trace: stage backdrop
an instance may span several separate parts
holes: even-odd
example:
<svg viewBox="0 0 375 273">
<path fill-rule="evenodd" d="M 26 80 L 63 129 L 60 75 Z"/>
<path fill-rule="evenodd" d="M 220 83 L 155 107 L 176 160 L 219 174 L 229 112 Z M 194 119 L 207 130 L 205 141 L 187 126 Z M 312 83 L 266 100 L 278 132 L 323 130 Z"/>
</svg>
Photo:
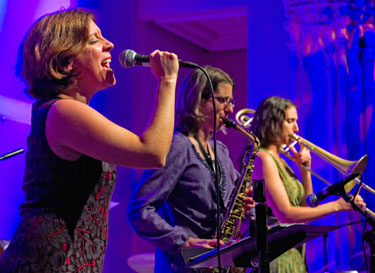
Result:
<svg viewBox="0 0 375 273">
<path fill-rule="evenodd" d="M 289 98 L 298 105 L 300 131 L 300 135 L 320 147 L 344 159 L 357 160 L 367 153 L 369 157 L 368 166 L 363 176 L 363 182 L 374 188 L 374 170 L 375 151 L 372 146 L 375 131 L 373 114 L 374 102 L 374 83 L 375 35 L 373 22 L 374 18 L 374 7 L 372 1 L 305 1 L 301 0 L 291 1 L 286 0 L 265 4 L 259 2 L 249 5 L 248 87 L 248 104 L 255 108 L 265 96 L 278 95 Z M 329 271 L 356 269 L 364 270 L 363 260 L 360 255 L 362 242 L 362 225 L 346 225 L 362 219 L 358 213 L 340 213 L 317 221 L 313 224 L 332 225 L 343 225 L 343 227 L 329 234 L 327 244 L 327 260 Z M 324 265 L 323 239 L 319 238 L 308 244 L 307 256 L 310 272 L 322 272 Z M 341 179 L 342 175 L 319 158 L 313 157 L 313 169 L 333 183 Z M 370 208 L 375 209 L 374 196 L 363 189 L 361 193 Z M 314 178 L 313 182 L 315 193 L 327 185 Z"/>
</svg>

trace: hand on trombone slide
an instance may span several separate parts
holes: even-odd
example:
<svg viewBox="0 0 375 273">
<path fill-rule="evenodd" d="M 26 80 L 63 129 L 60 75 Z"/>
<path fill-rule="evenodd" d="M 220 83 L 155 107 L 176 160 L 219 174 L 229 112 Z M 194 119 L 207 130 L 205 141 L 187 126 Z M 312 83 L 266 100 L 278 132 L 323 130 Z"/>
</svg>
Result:
<svg viewBox="0 0 375 273">
<path fill-rule="evenodd" d="M 299 151 L 298 152 L 294 146 L 294 144 L 298 143 L 299 142 L 295 142 L 290 145 L 289 144 L 289 149 L 292 153 L 292 157 L 294 162 L 299 166 L 309 167 L 310 169 L 311 165 L 311 157 L 310 150 L 306 147 L 304 145 L 300 144 L 301 147 Z"/>
</svg>

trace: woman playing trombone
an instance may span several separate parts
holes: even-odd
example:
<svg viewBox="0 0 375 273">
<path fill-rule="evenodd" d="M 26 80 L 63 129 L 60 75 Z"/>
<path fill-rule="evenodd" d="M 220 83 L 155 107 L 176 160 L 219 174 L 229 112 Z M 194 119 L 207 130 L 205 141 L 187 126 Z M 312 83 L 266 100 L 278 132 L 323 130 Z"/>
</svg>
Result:
<svg viewBox="0 0 375 273">
<path fill-rule="evenodd" d="M 291 148 L 297 165 L 301 166 L 302 179 L 302 184 L 297 178 L 292 170 L 280 156 L 281 146 L 291 144 L 291 136 L 298 131 L 297 121 L 298 117 L 296 107 L 290 100 L 273 96 L 265 99 L 258 107 L 254 115 L 250 130 L 259 138 L 262 147 L 254 164 L 254 168 L 253 179 L 263 179 L 265 184 L 266 198 L 267 205 L 272 208 L 272 212 L 276 222 L 283 223 L 302 223 L 315 220 L 336 212 L 352 210 L 352 206 L 341 199 L 323 204 L 313 208 L 306 206 L 305 200 L 308 195 L 313 193 L 313 189 L 311 179 L 311 173 L 302 167 L 302 165 L 309 167 L 311 166 L 311 158 L 309 150 L 303 146 L 298 153 L 292 146 Z M 300 249 L 293 248 L 283 254 L 270 264 L 270 272 L 307 272 L 305 263 L 304 246 Z M 357 196 L 354 202 L 363 209 L 366 205 L 361 196 Z"/>
</svg>

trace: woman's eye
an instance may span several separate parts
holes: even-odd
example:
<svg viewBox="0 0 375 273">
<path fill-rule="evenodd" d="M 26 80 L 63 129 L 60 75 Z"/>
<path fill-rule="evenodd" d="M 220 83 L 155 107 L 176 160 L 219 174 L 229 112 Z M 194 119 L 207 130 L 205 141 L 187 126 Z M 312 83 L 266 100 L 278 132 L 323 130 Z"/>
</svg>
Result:
<svg viewBox="0 0 375 273">
<path fill-rule="evenodd" d="M 93 40 L 89 41 L 89 44 L 94 44 L 98 42 L 98 40 Z"/>
</svg>

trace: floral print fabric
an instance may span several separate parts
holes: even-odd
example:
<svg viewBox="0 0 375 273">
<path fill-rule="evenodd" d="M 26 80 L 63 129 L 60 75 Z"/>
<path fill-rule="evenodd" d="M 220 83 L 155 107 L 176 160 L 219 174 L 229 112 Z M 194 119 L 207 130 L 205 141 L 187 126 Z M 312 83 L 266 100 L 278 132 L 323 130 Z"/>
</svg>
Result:
<svg viewBox="0 0 375 273">
<path fill-rule="evenodd" d="M 27 201 L 21 206 L 21 214 L 22 218 L 18 226 L 9 246 L 0 258 L 0 272 L 4 273 L 29 272 L 55 273 L 60 272 L 102 272 L 108 234 L 108 216 L 110 200 L 115 185 L 116 175 L 116 168 L 112 165 L 83 155 L 78 161 L 67 162 L 59 158 L 51 152 L 44 136 L 45 121 L 48 110 L 54 101 L 36 103 L 33 108 L 33 117 L 32 128 L 28 141 L 28 153 L 26 157 L 26 164 L 25 179 L 23 185 Z M 38 162 L 39 158 L 43 158 L 43 162 Z"/>
</svg>

